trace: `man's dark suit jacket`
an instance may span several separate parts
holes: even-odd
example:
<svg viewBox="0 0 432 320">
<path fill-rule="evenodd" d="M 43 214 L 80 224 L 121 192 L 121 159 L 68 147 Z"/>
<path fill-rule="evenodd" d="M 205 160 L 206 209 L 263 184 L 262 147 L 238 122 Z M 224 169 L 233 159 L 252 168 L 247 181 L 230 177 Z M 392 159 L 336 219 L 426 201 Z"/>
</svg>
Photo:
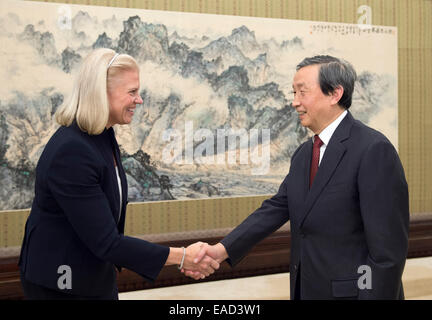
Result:
<svg viewBox="0 0 432 320">
<path fill-rule="evenodd" d="M 151 282 L 157 277 L 169 254 L 169 248 L 123 235 L 127 200 L 127 181 L 121 162 L 119 150 L 112 127 L 99 135 L 89 135 L 81 131 L 75 122 L 70 127 L 60 127 L 47 144 L 39 160 L 36 170 L 35 195 L 30 214 L 26 224 L 19 265 L 26 280 L 45 287 L 82 296 L 103 296 L 111 293 L 116 285 L 116 272 L 114 266 L 125 267 L 136 272 Z M 58 280 L 65 272 L 58 273 L 58 268 L 63 265 L 70 266 L 72 275 L 72 288 L 60 290 L 58 286 Z M 122 187 L 121 217 L 120 214 L 120 198 L 117 178 L 114 165 L 113 153 L 118 164 Z"/>
<path fill-rule="evenodd" d="M 255 244 L 290 220 L 291 232 L 290 284 L 291 298 L 295 296 L 297 276 L 299 277 L 300 299 L 335 299 L 340 298 L 363 299 L 404 299 L 401 279 L 406 259 L 408 246 L 409 210 L 408 187 L 400 160 L 396 151 L 390 142 L 380 133 L 355 120 L 349 112 L 332 135 L 327 147 L 312 186 L 309 190 L 309 175 L 312 152 L 312 143 L 311 139 L 301 145 L 292 156 L 290 170 L 275 196 L 263 202 L 262 206 L 258 209 L 221 241 L 227 249 L 230 265 L 236 265 Z M 359 289 L 358 280 L 365 273 L 358 268 L 364 264 L 371 267 L 372 289 Z"/>
</svg>

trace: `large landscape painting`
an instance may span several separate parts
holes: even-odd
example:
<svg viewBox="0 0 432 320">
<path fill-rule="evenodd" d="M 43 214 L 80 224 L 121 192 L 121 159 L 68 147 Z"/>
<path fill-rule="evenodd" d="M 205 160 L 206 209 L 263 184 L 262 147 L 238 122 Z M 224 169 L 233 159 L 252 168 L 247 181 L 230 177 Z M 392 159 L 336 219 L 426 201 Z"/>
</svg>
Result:
<svg viewBox="0 0 432 320">
<path fill-rule="evenodd" d="M 305 57 L 320 54 L 329 54 L 348 60 L 356 68 L 358 76 L 351 111 L 356 118 L 384 133 L 397 148 L 397 30 L 393 27 L 362 26 L 346 24 L 145 10 L 21 1 L 1 0 L 0 8 L 0 210 L 29 208 L 34 194 L 35 167 L 46 142 L 57 128 L 53 115 L 71 91 L 74 77 L 83 58 L 93 49 L 103 47 L 132 55 L 140 65 L 141 96 L 144 103 L 138 107 L 131 125 L 115 127 L 129 184 L 129 201 L 145 201 L 243 196 L 274 193 L 289 170 L 291 156 L 297 147 L 312 134 L 302 127 L 292 106 L 292 81 L 296 65 Z"/>
</svg>

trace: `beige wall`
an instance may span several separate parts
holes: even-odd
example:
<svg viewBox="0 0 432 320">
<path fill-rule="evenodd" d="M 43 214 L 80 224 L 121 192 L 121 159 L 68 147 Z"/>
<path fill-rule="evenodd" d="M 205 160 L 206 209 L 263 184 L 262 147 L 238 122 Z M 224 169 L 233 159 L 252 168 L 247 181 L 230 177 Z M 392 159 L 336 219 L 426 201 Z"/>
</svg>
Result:
<svg viewBox="0 0 432 320">
<path fill-rule="evenodd" d="M 432 166 L 432 9 L 432 0 L 267 0 L 121 0 L 117 1 L 109 0 L 48 0 L 47 2 L 58 2 L 74 4 L 83 4 L 164 10 L 265 17 L 351 23 L 357 23 L 359 16 L 356 9 L 363 4 L 369 5 L 372 10 L 372 25 L 398 26 L 399 94 L 399 151 L 406 173 L 410 190 L 410 204 L 412 212 L 432 211 L 432 170 L 427 170 L 428 166 Z"/>
<path fill-rule="evenodd" d="M 202 0 L 62 0 L 47 0 L 46 2 L 126 7 L 148 9 L 235 15 L 350 23 L 357 23 L 359 16 L 356 9 L 361 5 L 366 4 L 372 8 L 372 25 L 398 26 L 399 136 L 399 151 L 406 173 L 410 191 L 410 212 L 432 212 L 432 21 L 432 0 L 426 0 Z M 135 204 L 128 206 L 129 212 L 126 233 L 131 234 L 182 231 L 233 226 L 239 222 L 259 204 L 265 196 L 227 199 L 192 200 L 182 201 Z M 0 247 L 19 245 L 22 238 L 22 232 L 28 210 L 0 213 Z M 205 219 L 202 214 L 208 214 L 212 219 Z M 209 225 L 209 221 L 213 221 L 215 225 Z"/>
</svg>

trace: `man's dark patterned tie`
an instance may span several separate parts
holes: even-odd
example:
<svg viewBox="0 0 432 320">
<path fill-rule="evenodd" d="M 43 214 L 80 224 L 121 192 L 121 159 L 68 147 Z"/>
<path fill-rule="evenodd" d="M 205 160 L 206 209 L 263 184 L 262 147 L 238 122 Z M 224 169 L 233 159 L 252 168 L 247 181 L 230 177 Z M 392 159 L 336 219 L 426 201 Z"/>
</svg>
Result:
<svg viewBox="0 0 432 320">
<path fill-rule="evenodd" d="M 320 139 L 318 135 L 315 135 L 314 138 L 313 150 L 310 171 L 310 187 L 311 187 L 316 174 L 317 173 L 320 155 L 320 148 L 323 144 L 322 140 Z"/>
</svg>

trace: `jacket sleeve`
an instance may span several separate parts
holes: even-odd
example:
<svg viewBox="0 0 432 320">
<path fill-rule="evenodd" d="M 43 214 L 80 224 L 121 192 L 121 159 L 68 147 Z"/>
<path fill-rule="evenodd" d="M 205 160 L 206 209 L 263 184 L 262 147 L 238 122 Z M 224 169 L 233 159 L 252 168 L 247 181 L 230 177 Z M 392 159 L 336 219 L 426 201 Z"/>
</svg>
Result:
<svg viewBox="0 0 432 320">
<path fill-rule="evenodd" d="M 286 222 L 289 220 L 285 179 L 279 188 L 278 193 L 271 198 L 264 201 L 260 207 L 250 215 L 238 226 L 223 239 L 221 241 L 227 251 L 229 257 L 226 261 L 232 266 L 233 266 L 240 262 L 243 257 L 259 242 L 282 226 Z"/>
<path fill-rule="evenodd" d="M 239 225 L 225 237 L 221 241 L 227 251 L 229 257 L 226 261 L 232 266 L 238 264 L 251 249 L 259 242 L 279 228 L 290 219 L 288 207 L 287 190 L 286 182 L 289 177 L 289 173 L 283 181 L 280 186 L 277 193 L 272 197 L 264 201 L 261 206 L 250 215 Z M 293 154 L 291 158 L 291 163 L 295 161 L 295 157 L 306 143 L 302 143 Z"/>
<path fill-rule="evenodd" d="M 169 248 L 143 240 L 122 235 L 118 231 L 107 198 L 100 184 L 103 167 L 96 164 L 94 152 L 88 145 L 75 141 L 70 141 L 59 148 L 49 167 L 47 174 L 47 184 L 53 196 L 66 216 L 72 227 L 80 239 L 94 255 L 101 259 L 134 271 L 150 281 L 155 279 L 164 265 L 168 256 Z"/>
<path fill-rule="evenodd" d="M 408 188 L 401 162 L 395 149 L 389 141 L 376 141 L 369 146 L 361 161 L 359 172 L 358 181 L 360 207 L 369 253 L 367 263 L 371 271 L 371 288 L 361 289 L 359 295 L 359 299 L 399 299 L 401 279 L 407 255 L 408 247 L 409 215 L 409 205 Z"/>
</svg>

